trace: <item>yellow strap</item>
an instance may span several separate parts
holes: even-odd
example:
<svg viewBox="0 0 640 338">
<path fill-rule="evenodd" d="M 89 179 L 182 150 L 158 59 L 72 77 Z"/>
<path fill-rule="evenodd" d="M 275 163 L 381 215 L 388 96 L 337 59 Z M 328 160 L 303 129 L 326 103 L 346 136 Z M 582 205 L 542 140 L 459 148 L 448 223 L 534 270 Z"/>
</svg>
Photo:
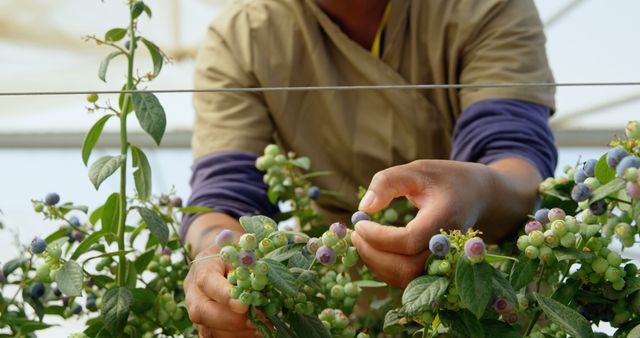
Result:
<svg viewBox="0 0 640 338">
<path fill-rule="evenodd" d="M 389 0 L 387 4 L 381 21 L 379 26 L 373 43 L 371 49 L 372 54 L 377 58 L 381 58 L 380 42 L 382 34 L 387 24 L 390 13 L 391 7 L 391 0 Z"/>
</svg>

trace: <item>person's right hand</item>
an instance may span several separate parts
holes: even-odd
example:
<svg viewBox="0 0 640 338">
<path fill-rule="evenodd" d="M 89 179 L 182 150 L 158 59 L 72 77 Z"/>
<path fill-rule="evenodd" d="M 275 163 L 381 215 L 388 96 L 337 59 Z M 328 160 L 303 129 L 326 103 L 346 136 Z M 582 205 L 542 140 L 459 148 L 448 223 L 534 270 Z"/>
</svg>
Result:
<svg viewBox="0 0 640 338">
<path fill-rule="evenodd" d="M 240 304 L 238 300 L 230 299 L 230 284 L 225 277 L 228 267 L 218 258 L 201 260 L 193 263 L 184 282 L 185 302 L 191 320 L 199 330 L 200 337 L 207 338 L 213 337 L 218 338 L 252 338 L 256 336 L 256 332 L 246 315 L 248 307 Z M 201 251 L 196 258 L 212 255 L 218 252 L 219 248 L 214 245 Z"/>
</svg>

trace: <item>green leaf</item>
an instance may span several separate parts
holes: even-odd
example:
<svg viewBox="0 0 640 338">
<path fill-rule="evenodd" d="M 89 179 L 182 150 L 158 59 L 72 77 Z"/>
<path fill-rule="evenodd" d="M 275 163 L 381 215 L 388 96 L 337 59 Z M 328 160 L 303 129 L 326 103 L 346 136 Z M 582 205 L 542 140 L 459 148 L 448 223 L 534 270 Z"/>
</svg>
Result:
<svg viewBox="0 0 640 338">
<path fill-rule="evenodd" d="M 263 216 L 243 216 L 238 220 L 246 233 L 251 233 L 255 234 L 258 243 L 259 242 L 268 237 L 269 233 L 265 230 L 263 224 L 267 223 L 272 225 L 274 229 L 277 229 L 277 225 L 274 221 L 267 217 Z"/>
<path fill-rule="evenodd" d="M 313 338 L 332 338 L 331 334 L 329 331 L 316 316 L 307 316 L 301 315 L 293 314 L 288 316 L 288 322 L 295 333 L 296 333 L 298 337 Z"/>
<path fill-rule="evenodd" d="M 274 326 L 276 330 L 277 337 L 280 338 L 298 338 L 295 333 L 295 332 L 290 329 L 278 316 L 267 316 L 267 318 Z"/>
<path fill-rule="evenodd" d="M 196 206 L 188 206 L 180 208 L 179 207 L 178 211 L 184 214 L 192 214 L 208 212 L 213 212 L 214 210 L 213 208 Z"/>
<path fill-rule="evenodd" d="M 117 228 L 119 221 L 119 205 L 120 207 L 119 195 L 118 193 L 114 193 L 109 196 L 107 200 L 103 206 L 101 218 L 101 226 L 102 230 L 113 234 L 117 234 Z M 107 242 L 111 243 L 111 239 L 109 237 Z"/>
<path fill-rule="evenodd" d="M 134 169 L 133 173 L 134 181 L 138 195 L 139 200 L 143 202 L 147 201 L 151 195 L 152 189 L 152 183 L 151 168 L 148 160 L 144 152 L 135 146 L 131 144 L 132 160 L 132 165 Z"/>
<path fill-rule="evenodd" d="M 303 243 L 295 243 L 293 244 L 289 244 L 274 250 L 267 254 L 265 257 L 279 262 L 282 262 L 301 252 L 301 249 L 306 245 Z"/>
<path fill-rule="evenodd" d="M 82 161 L 86 167 L 89 162 L 89 158 L 91 155 L 91 153 L 102 133 L 102 130 L 109 119 L 116 115 L 108 114 L 99 119 L 91 128 L 85 137 L 82 146 Z"/>
<path fill-rule="evenodd" d="M 121 51 L 117 51 L 110 53 L 101 63 L 99 68 L 98 77 L 104 82 L 106 82 L 106 73 L 110 62 L 116 57 L 123 54 Z"/>
<path fill-rule="evenodd" d="M 281 263 L 264 257 L 263 261 L 269 265 L 269 270 L 267 275 L 269 280 L 271 281 L 271 285 L 276 289 L 288 296 L 293 297 L 297 294 L 295 278 L 288 269 L 288 268 Z"/>
<path fill-rule="evenodd" d="M 396 308 L 387 312 L 385 316 L 383 328 L 384 333 L 393 335 L 401 333 L 405 330 L 401 322 L 403 316 Z"/>
<path fill-rule="evenodd" d="M 41 322 L 28 319 L 20 318 L 13 318 L 5 316 L 2 321 L 10 326 L 15 326 L 19 328 L 19 333 L 24 334 L 30 333 L 36 331 L 45 329 L 51 327 L 51 325 Z"/>
<path fill-rule="evenodd" d="M 144 7 L 144 11 L 150 19 L 152 16 L 152 12 L 150 8 L 146 4 Z"/>
<path fill-rule="evenodd" d="M 486 320 L 482 320 L 481 323 L 485 334 L 492 337 L 507 338 L 522 338 L 522 336 L 516 327 L 510 325 L 504 322 L 498 320 L 492 319 L 488 319 Z"/>
<path fill-rule="evenodd" d="M 62 228 L 47 236 L 45 239 L 45 242 L 50 243 L 56 240 L 65 237 L 63 238 L 68 238 L 68 229 Z"/>
<path fill-rule="evenodd" d="M 256 311 L 255 307 L 251 307 L 249 310 L 249 319 L 251 322 L 255 327 L 260 336 L 264 338 L 269 338 L 273 337 L 273 335 L 271 331 L 264 321 L 256 317 Z"/>
<path fill-rule="evenodd" d="M 492 294 L 492 279 L 493 275 L 492 268 L 488 263 L 484 262 L 473 264 L 463 255 L 458 261 L 455 273 L 455 281 L 463 306 L 468 309 L 478 318 L 482 316 Z"/>
<path fill-rule="evenodd" d="M 625 287 L 624 291 L 627 296 L 631 294 L 636 291 L 640 290 L 640 278 L 636 276 L 630 276 L 625 278 Z"/>
<path fill-rule="evenodd" d="M 152 235 L 165 247 L 169 237 L 169 231 L 168 227 L 166 223 L 157 213 L 150 209 L 143 207 L 136 207 L 136 209 L 149 229 Z"/>
<path fill-rule="evenodd" d="M 79 205 L 73 205 L 73 204 L 69 202 L 63 204 L 58 207 L 64 214 L 68 213 L 69 211 L 76 210 L 80 211 L 86 214 L 88 212 L 88 208 L 87 206 Z"/>
<path fill-rule="evenodd" d="M 164 61 L 162 53 L 159 47 L 152 42 L 143 38 L 142 37 L 141 41 L 147 48 L 151 56 L 153 64 L 153 75 L 156 76 L 160 73 Z"/>
<path fill-rule="evenodd" d="M 493 289 L 497 296 L 506 300 L 513 305 L 514 308 L 517 308 L 518 302 L 516 294 L 512 286 L 506 278 L 502 274 L 502 272 L 492 268 L 493 274 L 493 284 L 492 282 Z"/>
<path fill-rule="evenodd" d="M 130 289 L 121 287 L 117 287 L 107 291 L 103 297 L 103 304 L 101 314 L 105 327 L 108 330 L 113 334 L 120 333 L 124 327 L 126 325 L 133 300 L 133 295 Z"/>
<path fill-rule="evenodd" d="M 127 29 L 123 28 L 113 28 L 106 32 L 104 40 L 108 42 L 115 42 L 119 41 L 125 37 L 127 33 Z"/>
<path fill-rule="evenodd" d="M 118 99 L 119 108 L 120 108 L 122 114 L 126 115 L 130 113 L 133 109 L 133 105 L 131 101 L 131 94 L 127 93 L 120 93 Z M 126 82 L 121 88 L 123 91 L 128 89 Z M 127 104 L 125 108 L 125 100 Z"/>
<path fill-rule="evenodd" d="M 166 120 L 165 111 L 155 95 L 151 93 L 132 93 L 133 107 L 142 129 L 146 132 L 153 138 L 157 145 L 160 145 L 162 139 L 166 128 Z"/>
<path fill-rule="evenodd" d="M 590 260 L 595 255 L 591 252 L 587 252 L 579 250 L 575 248 L 568 248 L 560 247 L 558 248 L 554 248 L 554 253 L 556 254 L 556 258 L 560 261 L 567 260 Z"/>
<path fill-rule="evenodd" d="M 426 309 L 430 309 L 433 303 L 439 303 L 449 284 L 449 280 L 444 277 L 426 275 L 417 278 L 410 282 L 405 289 L 402 298 L 403 309 L 409 316 L 413 316 Z"/>
<path fill-rule="evenodd" d="M 73 297 L 81 295 L 83 284 L 83 273 L 82 269 L 78 263 L 74 261 L 70 260 L 65 263 L 56 274 L 56 278 L 55 279 L 58 287 L 65 295 Z"/>
<path fill-rule="evenodd" d="M 103 230 L 101 231 L 94 232 L 84 239 L 76 249 L 70 259 L 72 260 L 76 260 L 84 253 L 94 244 L 98 242 L 102 237 L 109 236 L 114 240 L 116 240 L 115 235 L 110 233 Z"/>
<path fill-rule="evenodd" d="M 496 263 L 510 261 L 516 262 L 519 260 L 515 258 L 510 256 L 506 256 L 493 254 L 486 254 L 485 259 L 486 263 Z"/>
<path fill-rule="evenodd" d="M 593 202 L 604 198 L 611 194 L 618 192 L 619 190 L 624 189 L 626 185 L 626 181 L 621 178 L 616 178 L 594 190 L 589 200 L 589 203 L 593 203 Z"/>
<path fill-rule="evenodd" d="M 103 181 L 109 177 L 120 167 L 121 161 L 121 156 L 104 156 L 93 163 L 89 171 L 89 176 L 90 180 L 96 189 L 97 190 Z"/>
<path fill-rule="evenodd" d="M 144 11 L 145 5 L 142 1 L 136 1 L 133 5 L 131 12 L 131 15 L 133 19 L 134 19 L 138 18 L 143 11 Z"/>
<path fill-rule="evenodd" d="M 294 159 L 291 161 L 293 165 L 300 168 L 304 170 L 309 170 L 311 165 L 311 162 L 309 158 L 307 157 L 300 157 L 295 159 Z"/>
<path fill-rule="evenodd" d="M 565 283 L 560 286 L 553 294 L 552 298 L 562 304 L 567 305 L 573 300 L 580 286 L 580 281 L 572 279 L 568 279 Z"/>
<path fill-rule="evenodd" d="M 472 313 L 467 310 L 462 310 L 457 312 L 451 311 L 442 311 L 438 313 L 442 322 L 449 330 L 447 337 L 466 338 L 484 338 L 484 331 L 479 321 Z"/>
<path fill-rule="evenodd" d="M 301 253 L 297 253 L 290 257 L 288 262 L 287 264 L 289 268 L 297 268 L 308 269 L 311 263 L 311 260 L 307 258 L 303 255 Z"/>
<path fill-rule="evenodd" d="M 603 154 L 598 161 L 595 168 L 595 176 L 601 184 L 606 184 L 615 178 L 616 172 L 615 170 L 609 167 L 606 161 L 607 154 Z"/>
<path fill-rule="evenodd" d="M 571 200 L 571 198 L 560 192 L 556 190 L 546 190 L 542 193 L 545 195 L 553 196 L 562 201 L 567 201 Z"/>
<path fill-rule="evenodd" d="M 103 206 L 101 206 L 97 208 L 90 214 L 89 219 L 90 224 L 94 225 L 98 224 L 97 223 L 100 219 L 102 215 L 103 210 Z"/>
<path fill-rule="evenodd" d="M 156 293 L 148 289 L 142 288 L 136 288 L 132 290 L 133 302 L 131 307 L 131 311 L 136 314 L 142 314 L 149 310 L 149 309 L 153 308 L 154 302 L 157 296 Z"/>
<path fill-rule="evenodd" d="M 588 321 L 574 310 L 564 305 L 557 301 L 537 293 L 534 293 L 535 298 L 543 311 L 549 319 L 561 327 L 573 337 L 584 338 L 589 338 L 594 336 L 590 322 Z"/>
<path fill-rule="evenodd" d="M 388 287 L 387 283 L 382 282 L 373 280 L 359 280 L 352 283 L 362 288 L 375 288 Z"/>
<path fill-rule="evenodd" d="M 137 271 L 141 272 L 145 271 L 150 262 L 152 261 L 155 255 L 155 250 L 151 250 L 147 251 L 139 256 L 135 259 L 135 267 Z"/>
<path fill-rule="evenodd" d="M 8 276 L 21 266 L 29 261 L 29 259 L 20 257 L 19 258 L 15 258 L 8 261 L 3 265 L 2 270 L 3 273 L 6 278 Z"/>
<path fill-rule="evenodd" d="M 514 290 L 518 291 L 532 282 L 536 274 L 539 264 L 539 259 L 531 260 L 522 254 L 518 257 L 519 262 L 515 263 L 512 268 L 510 276 L 510 282 L 514 289 Z"/>
</svg>

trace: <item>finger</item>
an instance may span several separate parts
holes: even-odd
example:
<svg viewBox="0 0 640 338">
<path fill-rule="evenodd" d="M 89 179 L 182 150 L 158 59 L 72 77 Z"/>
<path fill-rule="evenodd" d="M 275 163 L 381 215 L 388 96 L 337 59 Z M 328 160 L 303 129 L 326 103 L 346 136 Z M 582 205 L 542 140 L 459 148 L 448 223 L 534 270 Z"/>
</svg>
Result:
<svg viewBox="0 0 640 338">
<path fill-rule="evenodd" d="M 190 320 L 196 324 L 212 329 L 231 330 L 248 330 L 246 314 L 239 314 L 229 310 L 228 306 L 211 300 L 197 289 L 193 289 L 187 296 L 186 305 L 189 315 Z"/>
<path fill-rule="evenodd" d="M 224 276 L 224 266 L 222 262 L 210 261 L 208 262 L 204 261 L 195 263 L 203 266 L 197 267 L 193 270 L 194 274 L 194 280 L 196 287 L 202 291 L 207 297 L 219 303 L 228 304 L 230 299 L 230 291 L 231 285 Z"/>
<path fill-rule="evenodd" d="M 404 227 L 385 226 L 371 221 L 360 221 L 355 226 L 355 232 L 371 246 L 381 251 L 405 255 L 415 255 L 428 249 L 429 238 L 438 232 L 441 227 L 447 229 L 451 227 L 450 220 L 446 208 L 434 203 L 419 210 L 415 218 Z"/>
<path fill-rule="evenodd" d="M 354 233 L 351 238 L 365 264 L 373 271 L 377 278 L 393 286 L 403 288 L 413 279 L 424 271 L 424 265 L 429 253 L 426 251 L 417 255 L 409 256 L 386 252 L 378 250 L 369 245 L 365 240 L 356 233 Z"/>
<path fill-rule="evenodd" d="M 359 210 L 369 213 L 374 213 L 388 206 L 393 199 L 398 197 L 415 195 L 423 191 L 427 188 L 428 182 L 426 176 L 420 174 L 409 164 L 389 168 L 381 171 L 374 175 L 366 193 L 360 203 Z"/>
<path fill-rule="evenodd" d="M 252 330 L 234 331 L 222 330 L 212 329 L 199 325 L 197 326 L 200 338 L 237 338 L 235 337 L 244 338 L 256 338 L 256 331 Z"/>
</svg>

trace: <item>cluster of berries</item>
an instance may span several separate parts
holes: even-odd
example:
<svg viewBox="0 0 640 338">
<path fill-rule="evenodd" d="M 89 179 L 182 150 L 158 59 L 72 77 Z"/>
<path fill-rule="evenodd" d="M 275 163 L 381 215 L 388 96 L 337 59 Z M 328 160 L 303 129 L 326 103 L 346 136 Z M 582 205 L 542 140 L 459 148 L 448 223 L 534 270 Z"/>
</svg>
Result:
<svg viewBox="0 0 640 338">
<path fill-rule="evenodd" d="M 346 268 L 354 266 L 357 262 L 359 258 L 356 248 L 352 246 L 351 239 L 351 234 L 352 230 L 347 228 L 346 224 L 340 222 L 332 223 L 328 230 L 324 232 L 321 238 L 310 238 L 306 245 L 306 249 L 310 254 L 314 254 L 317 261 L 326 266 L 330 266 L 334 264 L 339 256 L 342 262 Z"/>
<path fill-rule="evenodd" d="M 505 299 L 496 297 L 492 303 L 494 311 L 502 317 L 503 321 L 511 325 L 517 324 L 519 318 L 518 313 L 518 309 L 513 307 L 511 303 Z"/>
<path fill-rule="evenodd" d="M 566 338 L 568 335 L 561 327 L 554 323 L 551 323 L 550 325 L 542 327 L 538 327 L 533 331 L 531 333 L 529 337 L 532 338 L 548 338 L 552 337 L 557 338 Z"/>
<path fill-rule="evenodd" d="M 322 286 L 324 295 L 327 300 L 327 305 L 331 308 L 340 309 L 345 313 L 349 314 L 351 313 L 362 290 L 357 284 L 353 283 L 348 273 L 337 273 L 334 271 L 328 271 L 324 276 L 319 279 Z"/>
<path fill-rule="evenodd" d="M 302 169 L 308 169 L 306 162 L 296 158 L 294 153 L 289 153 L 288 156 L 282 154 L 280 148 L 274 144 L 270 144 L 264 148 L 264 154 L 256 159 L 256 168 L 267 173 L 263 177 L 264 183 L 268 184 L 272 191 L 278 195 L 285 194 L 287 188 L 292 186 L 290 170 L 293 167 L 305 167 Z M 297 204 L 308 204 L 309 199 L 314 200 L 320 198 L 320 189 L 315 186 L 307 186 L 303 187 L 296 187 L 294 190 Z"/>
<path fill-rule="evenodd" d="M 620 254 L 607 248 L 608 239 L 603 238 L 594 237 L 586 243 L 588 249 L 594 253 L 594 257 L 583 260 L 584 262 L 573 277 L 592 284 L 599 284 L 604 281 L 611 282 L 614 290 L 621 290 L 625 287 L 625 282 L 624 278 L 627 274 L 627 269 L 630 276 L 635 276 L 637 268 L 634 264 L 627 264 L 624 268 L 620 266 L 623 262 Z"/>
<path fill-rule="evenodd" d="M 340 309 L 326 308 L 318 315 L 318 317 L 326 328 L 329 330 L 333 338 L 352 338 L 356 336 L 356 338 L 369 338 L 369 335 L 367 333 L 361 332 L 356 335 L 356 330 L 354 328 L 350 323 L 349 319 Z"/>
<path fill-rule="evenodd" d="M 601 228 L 597 225 L 590 228 L 587 224 L 579 222 L 572 216 L 567 216 L 563 210 L 559 208 L 552 209 L 541 209 L 536 212 L 534 220 L 528 222 L 524 227 L 525 235 L 520 236 L 517 241 L 517 247 L 521 251 L 530 259 L 535 259 L 539 258 L 546 263 L 551 263 L 556 259 L 552 249 L 559 247 L 570 248 L 575 248 L 577 237 L 583 231 L 590 237 L 596 234 Z"/>
</svg>

